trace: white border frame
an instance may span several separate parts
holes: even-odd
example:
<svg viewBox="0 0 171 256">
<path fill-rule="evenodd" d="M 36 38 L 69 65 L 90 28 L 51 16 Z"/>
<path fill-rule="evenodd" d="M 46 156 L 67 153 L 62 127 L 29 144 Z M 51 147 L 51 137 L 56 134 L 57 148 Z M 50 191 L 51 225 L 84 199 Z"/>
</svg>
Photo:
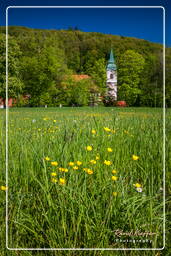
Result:
<svg viewBox="0 0 171 256">
<path fill-rule="evenodd" d="M 6 102 L 8 102 L 8 10 L 12 8 L 159 8 L 163 9 L 163 247 L 161 248 L 9 248 L 8 245 L 8 189 L 6 192 L 6 247 L 8 250 L 15 251 L 21 250 L 22 251 L 27 250 L 34 251 L 32 250 L 43 251 L 51 251 L 60 250 L 64 251 L 65 250 L 70 251 L 68 250 L 83 251 L 91 251 L 104 250 L 108 251 L 127 250 L 136 250 L 134 251 L 143 250 L 148 251 L 148 250 L 152 251 L 153 250 L 163 250 L 165 247 L 165 8 L 162 6 L 8 6 L 6 9 Z M 6 185 L 8 188 L 8 122 L 9 108 L 7 103 L 6 110 Z"/>
</svg>

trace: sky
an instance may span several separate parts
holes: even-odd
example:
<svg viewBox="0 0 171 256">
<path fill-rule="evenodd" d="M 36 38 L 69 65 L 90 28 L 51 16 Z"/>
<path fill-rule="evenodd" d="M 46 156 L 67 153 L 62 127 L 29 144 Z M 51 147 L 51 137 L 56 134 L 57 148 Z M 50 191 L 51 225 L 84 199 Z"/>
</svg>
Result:
<svg viewBox="0 0 171 256">
<path fill-rule="evenodd" d="M 8 21 L 9 25 L 20 26 L 24 26 L 32 28 L 49 29 L 66 29 L 69 27 L 73 27 L 77 26 L 80 30 L 87 32 L 99 32 L 107 34 L 119 35 L 123 36 L 134 37 L 147 40 L 152 42 L 163 43 L 163 8 L 42 8 L 8 8 Z M 130 0 L 105 0 L 107 1 L 100 0 L 96 1 L 96 0 L 79 1 L 75 0 L 71 1 L 65 0 L 61 1 L 55 0 L 51 0 L 47 1 L 43 0 L 1 0 L 0 5 L 0 9 L 2 14 L 0 20 L 0 25 L 5 25 L 5 10 L 7 6 L 43 6 L 74 6 L 78 5 L 87 6 L 98 6 L 96 5 L 105 6 L 137 6 L 137 2 L 139 6 L 164 6 L 166 11 L 166 45 L 171 46 L 171 36 L 169 32 L 169 23 L 171 23 L 171 19 L 169 19 L 171 12 L 171 1 L 169 5 L 169 0 L 138 0 L 140 1 Z"/>
</svg>

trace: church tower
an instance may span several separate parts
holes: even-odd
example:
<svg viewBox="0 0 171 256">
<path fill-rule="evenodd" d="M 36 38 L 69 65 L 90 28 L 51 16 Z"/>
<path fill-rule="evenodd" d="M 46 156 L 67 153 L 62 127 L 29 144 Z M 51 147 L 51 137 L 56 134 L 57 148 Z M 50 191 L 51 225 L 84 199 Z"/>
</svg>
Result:
<svg viewBox="0 0 171 256">
<path fill-rule="evenodd" d="M 117 74 L 115 61 L 113 56 L 113 52 L 111 48 L 110 57 L 108 61 L 107 68 L 107 95 L 110 99 L 112 101 L 116 101 L 117 99 Z"/>
</svg>

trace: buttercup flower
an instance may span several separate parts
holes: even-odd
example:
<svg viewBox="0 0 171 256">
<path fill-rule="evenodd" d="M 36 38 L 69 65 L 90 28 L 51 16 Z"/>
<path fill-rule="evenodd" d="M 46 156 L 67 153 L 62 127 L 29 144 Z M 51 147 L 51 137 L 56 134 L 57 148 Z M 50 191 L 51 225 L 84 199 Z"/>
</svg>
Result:
<svg viewBox="0 0 171 256">
<path fill-rule="evenodd" d="M 64 172 L 68 172 L 68 169 L 67 168 L 59 167 L 59 169 L 58 167 L 59 171 Z"/>
<path fill-rule="evenodd" d="M 115 181 L 119 178 L 116 176 L 112 176 L 112 180 Z"/>
<path fill-rule="evenodd" d="M 76 163 L 78 166 L 82 165 L 82 162 L 81 161 L 77 161 Z"/>
<path fill-rule="evenodd" d="M 75 170 L 78 170 L 78 166 L 73 166 L 74 171 Z"/>
<path fill-rule="evenodd" d="M 51 182 L 56 183 L 57 181 L 57 179 L 56 178 L 52 178 L 51 181 Z"/>
<path fill-rule="evenodd" d="M 57 169 L 60 171 L 64 171 L 64 168 L 60 167 Z"/>
<path fill-rule="evenodd" d="M 105 159 L 104 164 L 108 166 L 112 164 L 112 162 L 107 160 L 106 161 Z"/>
<path fill-rule="evenodd" d="M 96 160 L 90 160 L 91 165 L 92 164 L 96 164 Z"/>
<path fill-rule="evenodd" d="M 114 192 L 112 193 L 115 198 L 118 194 L 118 192 Z"/>
<path fill-rule="evenodd" d="M 92 146 L 87 146 L 86 149 L 88 151 L 92 151 Z"/>
<path fill-rule="evenodd" d="M 50 161 L 50 158 L 48 156 L 44 158 L 46 161 Z"/>
<path fill-rule="evenodd" d="M 94 129 L 92 129 L 91 133 L 94 134 L 96 134 L 96 130 Z"/>
<path fill-rule="evenodd" d="M 57 176 L 58 175 L 54 172 L 52 172 L 51 175 L 51 176 L 55 177 L 53 176 Z"/>
<path fill-rule="evenodd" d="M 112 148 L 107 148 L 108 153 L 109 152 L 113 152 Z"/>
<path fill-rule="evenodd" d="M 118 172 L 116 170 L 112 170 L 112 173 L 115 174 Z"/>
<path fill-rule="evenodd" d="M 111 130 L 110 128 L 106 127 L 104 127 L 104 130 L 108 132 L 112 131 Z"/>
<path fill-rule="evenodd" d="M 138 183 L 132 185 L 135 186 L 137 188 L 143 187 L 142 186 L 142 185 Z"/>
<path fill-rule="evenodd" d="M 138 160 L 140 158 L 138 156 L 134 155 L 132 155 L 132 159 L 134 160 Z"/>
<path fill-rule="evenodd" d="M 62 185 L 66 184 L 66 180 L 64 178 L 60 178 L 59 181 L 60 184 Z"/>
<path fill-rule="evenodd" d="M 68 165 L 70 166 L 74 166 L 74 162 L 69 162 Z"/>
<path fill-rule="evenodd" d="M 96 156 L 96 160 L 99 160 L 101 158 L 98 156 Z"/>
<path fill-rule="evenodd" d="M 9 188 L 7 187 L 2 185 L 1 187 L 0 185 L 0 190 L 5 191 Z"/>
<path fill-rule="evenodd" d="M 87 173 L 90 175 L 94 173 L 93 172 L 91 169 L 87 169 Z"/>
<path fill-rule="evenodd" d="M 59 164 L 55 161 L 53 162 L 51 162 L 52 167 L 53 166 L 57 166 Z"/>
</svg>

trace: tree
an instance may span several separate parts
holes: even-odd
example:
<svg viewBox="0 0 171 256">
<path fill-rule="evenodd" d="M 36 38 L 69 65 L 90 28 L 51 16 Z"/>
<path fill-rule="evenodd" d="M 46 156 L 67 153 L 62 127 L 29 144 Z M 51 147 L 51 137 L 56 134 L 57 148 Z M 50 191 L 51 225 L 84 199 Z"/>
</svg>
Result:
<svg viewBox="0 0 171 256">
<path fill-rule="evenodd" d="M 103 94 L 106 90 L 106 66 L 105 59 L 103 58 L 100 59 L 95 61 L 93 66 L 89 69 L 89 73 L 92 78 L 95 82 L 96 84 L 99 88 L 101 93 Z"/>
<path fill-rule="evenodd" d="M 162 106 L 163 94 L 163 89 L 162 87 L 163 83 L 162 79 L 163 75 L 163 69 L 161 60 L 161 56 L 157 56 L 151 54 L 147 56 L 144 67 L 143 72 L 143 76 L 141 77 L 140 86 L 142 92 L 140 96 L 140 105 L 145 106 L 152 106 L 156 107 L 156 106 L 160 107 Z"/>
<path fill-rule="evenodd" d="M 66 79 L 62 82 L 62 89 L 61 91 L 63 98 L 64 101 L 67 106 L 85 106 L 89 104 L 91 89 L 92 91 L 93 85 L 91 79 L 81 79 L 77 81 L 70 75 L 68 75 Z"/>
<path fill-rule="evenodd" d="M 43 103 L 43 99 L 49 100 L 50 95 L 49 92 L 53 87 L 53 92 L 56 84 L 60 83 L 62 77 L 67 71 L 67 67 L 64 61 L 64 55 L 63 51 L 59 48 L 53 46 L 47 39 L 43 47 L 39 50 L 35 56 L 30 57 L 26 56 L 22 58 L 22 67 L 21 69 L 22 77 L 25 83 L 25 93 L 30 94 L 31 96 L 31 104 L 37 106 Z M 49 95 L 48 97 L 47 92 Z"/>
<path fill-rule="evenodd" d="M 139 87 L 140 80 L 141 76 L 144 66 L 145 62 L 144 57 L 140 54 L 132 50 L 128 50 L 123 54 L 122 54 L 118 60 L 118 80 L 119 90 L 118 94 L 120 100 L 124 100 L 130 105 L 134 105 L 137 99 L 138 95 L 142 94 L 141 93 L 141 89 Z"/>
<path fill-rule="evenodd" d="M 19 46 L 14 38 L 10 36 L 8 36 L 8 97 L 11 98 L 17 98 L 22 92 L 23 87 L 23 83 L 21 79 L 19 70 L 20 68 L 20 59 L 22 55 L 22 53 Z M 6 97 L 6 52 L 5 41 L 6 43 L 5 35 L 1 34 L 0 35 L 0 95 L 4 100 Z"/>
</svg>

